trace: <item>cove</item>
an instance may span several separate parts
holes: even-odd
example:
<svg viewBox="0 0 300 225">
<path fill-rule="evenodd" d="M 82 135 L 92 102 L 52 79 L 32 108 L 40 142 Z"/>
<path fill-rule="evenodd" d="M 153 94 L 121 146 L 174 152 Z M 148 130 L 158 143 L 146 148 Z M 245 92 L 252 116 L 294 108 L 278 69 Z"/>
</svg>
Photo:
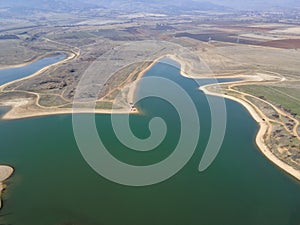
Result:
<svg viewBox="0 0 300 225">
<path fill-rule="evenodd" d="M 298 182 L 283 172 L 270 162 L 260 153 L 255 144 L 255 137 L 259 127 L 248 112 L 239 104 L 230 100 L 226 100 L 228 122 L 225 139 L 219 154 L 211 166 L 201 174 L 197 169 L 210 134 L 210 111 L 206 97 L 198 88 L 198 84 L 192 80 L 181 76 L 179 69 L 159 61 L 144 76 L 158 76 L 170 79 L 179 84 L 187 91 L 195 103 L 198 111 L 201 125 L 201 134 L 196 151 L 189 163 L 178 173 L 166 181 L 152 186 L 142 187 L 131 187 L 119 185 L 105 179 L 92 170 L 82 157 L 74 139 L 72 127 L 72 115 L 60 115 L 9 121 L 0 121 L 0 163 L 13 165 L 16 170 L 14 175 L 8 182 L 8 188 L 4 196 L 4 207 L 0 213 L 0 223 L 18 225 L 123 225 L 180 225 L 184 224 L 197 225 L 251 225 L 255 224 L 266 225 L 298 225 L 300 221 L 300 186 Z M 167 136 L 158 148 L 153 151 L 140 153 L 124 147 L 114 135 L 109 115 L 102 114 L 95 116 L 98 130 L 105 145 L 116 158 L 134 165 L 148 165 L 166 158 L 172 151 L 180 134 L 180 125 L 177 113 L 169 102 L 156 98 L 148 98 L 139 102 L 137 107 L 143 111 L 143 115 L 130 115 L 131 130 L 140 138 L 149 136 L 148 123 L 152 117 L 162 117 L 168 126 Z M 203 84 L 211 83 L 213 80 L 201 80 Z"/>
<path fill-rule="evenodd" d="M 22 78 L 26 77 L 33 74 L 43 68 L 50 65 L 58 62 L 66 58 L 66 54 L 57 54 L 59 55 L 54 55 L 47 57 L 41 59 L 37 61 L 21 67 L 10 68 L 4 69 L 0 69 L 0 85 Z"/>
</svg>

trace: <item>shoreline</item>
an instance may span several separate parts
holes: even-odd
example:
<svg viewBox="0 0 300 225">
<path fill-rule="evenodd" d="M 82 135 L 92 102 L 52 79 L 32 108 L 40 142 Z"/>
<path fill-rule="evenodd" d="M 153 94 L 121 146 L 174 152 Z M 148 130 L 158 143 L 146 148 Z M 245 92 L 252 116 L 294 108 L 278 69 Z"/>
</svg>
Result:
<svg viewBox="0 0 300 225">
<path fill-rule="evenodd" d="M 57 110 L 58 111 L 41 111 L 31 112 L 28 114 L 23 114 L 21 117 L 18 113 L 12 114 L 13 113 L 14 106 L 2 106 L 5 107 L 13 107 L 1 117 L 0 116 L 0 120 L 15 120 L 32 118 L 39 117 L 61 115 L 69 115 L 74 113 L 73 108 Z M 128 113 L 133 114 L 137 114 L 140 112 L 136 111 L 135 112 L 125 109 L 100 109 L 92 110 L 80 109 L 76 109 L 76 114 L 93 114 L 97 115 L 98 114 L 126 114 Z"/>
<path fill-rule="evenodd" d="M 137 87 L 136 82 L 142 78 L 146 72 L 150 70 L 155 64 L 163 58 L 167 57 L 167 55 L 164 55 L 159 57 L 154 60 L 152 60 L 151 64 L 139 72 L 139 73 L 135 81 L 130 85 L 133 85 L 133 87 L 131 87 L 128 93 L 127 97 L 127 101 L 130 102 L 134 102 L 134 94 L 136 90 Z"/>
<path fill-rule="evenodd" d="M 15 80 L 11 81 L 0 86 L 0 90 L 1 92 L 8 86 L 16 82 L 17 82 L 32 78 L 39 75 L 50 68 L 51 67 L 57 66 L 75 58 L 79 56 L 77 53 L 70 51 L 71 52 L 64 51 L 60 52 L 67 55 L 67 57 L 66 58 L 60 61 L 42 68 L 36 72 L 28 76 Z M 46 56 L 47 57 L 42 57 L 44 58 L 48 57 Z"/>
<path fill-rule="evenodd" d="M 265 143 L 264 136 L 267 132 L 270 127 L 267 122 L 264 121 L 261 115 L 258 115 L 262 112 L 257 112 L 253 107 L 252 105 L 245 101 L 241 99 L 236 97 L 218 93 L 212 92 L 208 90 L 207 91 L 207 87 L 215 85 L 213 84 L 208 84 L 210 85 L 201 86 L 199 89 L 203 91 L 206 94 L 229 99 L 234 101 L 242 105 L 249 113 L 259 126 L 259 129 L 256 135 L 255 141 L 258 148 L 262 154 L 274 164 L 282 170 L 290 175 L 300 181 L 300 171 L 299 171 L 295 169 L 278 158 L 273 154 L 269 148 Z M 235 82 L 228 82 L 231 83 L 237 83 Z"/>
<path fill-rule="evenodd" d="M 0 165 L 0 209 L 1 209 L 3 205 L 2 202 L 2 193 L 3 191 L 6 187 L 4 183 L 9 177 L 13 174 L 14 170 L 12 167 L 5 165 Z"/>
<path fill-rule="evenodd" d="M 47 108 L 33 109 L 33 111 L 19 112 L 20 106 L 27 105 L 29 101 L 34 99 L 29 99 L 25 104 L 23 103 L 24 99 L 14 99 L 16 100 L 20 100 L 22 101 L 17 101 L 13 103 L 9 102 L 6 104 L 4 103 L 1 107 L 9 107 L 11 108 L 0 117 L 0 120 L 13 120 L 31 118 L 36 117 L 47 116 L 60 115 L 73 114 L 74 112 L 73 108 L 68 108 L 64 109 L 60 108 Z M 98 114 L 126 114 L 128 113 L 133 114 L 137 114 L 141 112 L 137 111 L 130 111 L 130 109 L 123 108 L 121 109 L 86 109 L 76 109 L 75 113 L 84 114 L 93 114 L 91 113 Z M 73 52 L 69 53 L 69 57 L 68 57 L 63 60 L 51 65 L 45 67 L 33 74 L 23 78 L 9 82 L 0 86 L 0 91 L 3 91 L 7 86 L 20 81 L 34 77 L 40 74 L 46 70 L 53 66 L 57 66 L 68 61 L 73 59 L 79 56 L 77 53 Z M 164 55 L 159 57 L 152 61 L 150 65 L 140 71 L 135 82 L 142 78 L 147 71 L 151 69 L 153 65 L 154 65 L 160 60 L 165 57 L 169 57 L 169 55 Z M 134 98 L 134 94 L 136 89 L 136 84 L 133 84 L 128 93 L 127 98 L 127 102 L 133 102 Z M 37 106 L 36 102 L 31 104 L 33 104 Z"/>
<path fill-rule="evenodd" d="M 282 161 L 274 155 L 266 145 L 264 140 L 264 136 L 270 127 L 267 122 L 265 122 L 260 114 L 262 112 L 257 112 L 258 109 L 255 110 L 252 105 L 240 98 L 228 95 L 212 92 L 206 89 L 208 87 L 216 84 L 207 84 L 209 85 L 200 86 L 198 90 L 202 90 L 206 94 L 220 97 L 229 99 L 239 103 L 245 108 L 259 125 L 259 129 L 257 133 L 255 142 L 260 152 L 274 164 L 295 178 L 300 181 L 300 172 Z M 15 105 L 10 105 L 11 109 L 2 116 L 1 120 L 19 119 L 43 116 L 71 114 L 74 113 L 73 108 L 63 109 L 56 108 L 55 110 L 51 109 L 44 109 L 48 111 L 38 111 L 38 110 L 21 115 L 17 112 L 13 112 L 19 107 Z M 178 62 L 181 65 L 180 74 L 185 77 L 191 78 L 195 78 L 194 76 L 190 76 L 184 72 L 183 67 L 186 63 L 183 59 L 177 57 L 169 54 L 167 54 L 157 58 L 148 66 L 140 72 L 136 80 L 136 81 L 142 78 L 147 71 L 161 59 L 167 57 Z M 243 78 L 241 81 L 227 82 L 232 84 L 259 81 L 265 80 L 259 76 L 232 75 L 222 76 L 215 75 L 201 76 L 197 78 L 216 78 Z M 90 110 L 80 109 L 75 113 L 84 113 L 107 114 L 122 114 L 127 113 L 136 114 L 140 113 L 138 110 L 134 112 L 126 109 L 96 109 Z M 55 66 L 78 57 L 78 53 L 73 52 L 69 53 L 69 57 L 61 61 L 43 68 L 39 71 L 27 77 L 14 81 L 8 83 L 0 86 L 0 91 L 2 91 L 6 86 L 10 84 L 21 80 L 30 78 L 38 75 L 50 67 Z M 127 101 L 131 103 L 134 99 L 134 95 L 136 88 L 136 84 L 130 88 L 127 97 Z M 52 112 L 48 110 L 53 110 Z"/>
<path fill-rule="evenodd" d="M 34 58 L 27 61 L 25 61 L 22 63 L 17 64 L 13 65 L 2 65 L 0 66 L 0 70 L 10 69 L 23 67 L 31 64 L 35 62 L 48 57 L 55 56 L 57 54 L 59 54 L 63 52 L 65 53 L 65 51 L 55 51 L 55 52 L 43 54 L 44 55 L 40 55 Z"/>
<path fill-rule="evenodd" d="M 21 101 L 22 102 L 17 102 L 11 103 L 9 102 L 5 104 L 5 102 L 1 105 L 0 106 L 1 107 L 10 107 L 10 108 L 0 119 L 2 120 L 19 119 L 32 117 L 39 116 L 43 116 L 57 114 L 63 114 L 70 113 L 69 110 L 59 110 L 59 112 L 55 111 L 50 112 L 50 111 L 45 112 L 43 111 L 39 111 L 33 112 L 32 111 L 30 115 L 24 114 L 26 115 L 19 114 L 15 112 L 19 107 L 23 105 L 27 105 L 27 103 L 32 99 L 27 99 L 25 104 Z M 81 54 L 74 51 L 63 51 L 59 52 L 56 52 L 48 55 L 52 55 L 58 53 L 62 53 L 67 55 L 67 57 L 60 61 L 42 68 L 36 72 L 28 76 L 15 80 L 11 81 L 0 86 L 0 92 L 5 92 L 4 89 L 8 86 L 16 82 L 19 82 L 28 79 L 32 78 L 39 75 L 49 69 L 49 68 L 58 66 L 78 57 Z M 33 62 L 29 62 L 25 64 L 29 64 Z M 43 57 L 42 58 L 48 57 L 47 56 L 47 55 Z M 14 101 L 19 100 L 21 99 L 15 99 L 16 100 Z M 18 114 L 17 116 L 14 114 Z"/>
<path fill-rule="evenodd" d="M 15 102 L 6 102 L 7 104 L 0 105 L 0 107 L 9 107 L 11 108 L 0 117 L 0 120 L 13 120 L 31 118 L 36 117 L 56 115 L 60 115 L 73 114 L 75 109 L 69 108 L 64 109 L 60 108 L 45 108 L 35 109 L 31 112 L 26 110 L 26 113 L 22 112 L 18 112 L 20 106 L 27 105 L 30 100 L 35 101 L 35 99 L 30 99 L 28 100 L 24 99 L 16 99 Z M 3 91 L 8 85 L 37 76 L 45 71 L 51 67 L 57 66 L 68 61 L 74 59 L 80 55 L 74 52 L 73 52 L 69 54 L 68 52 L 69 56 L 63 60 L 45 67 L 41 69 L 35 73 L 26 77 L 6 83 L 0 86 L 0 91 Z M 98 114 L 123 114 L 127 113 L 134 114 L 138 114 L 140 111 L 130 111 L 130 109 L 123 108 L 121 109 L 86 109 L 76 109 L 75 113 L 84 114 L 93 114 L 91 113 Z M 164 55 L 154 60 L 151 64 L 141 71 L 140 71 L 136 81 L 140 79 L 153 65 L 166 56 Z M 129 92 L 127 96 L 127 101 L 129 102 L 133 101 L 134 97 L 134 93 L 136 89 L 136 84 L 134 87 L 130 88 Z M 21 101 L 27 100 L 25 103 Z M 34 105 L 38 106 L 35 102 Z M 16 101 L 17 100 L 22 100 L 20 101 Z"/>
<path fill-rule="evenodd" d="M 2 115 L 1 120 L 9 120 L 22 119 L 36 117 L 52 115 L 59 115 L 70 114 L 74 113 L 73 108 L 68 108 L 64 109 L 60 108 L 50 108 L 52 107 L 44 108 L 34 109 L 24 112 L 20 106 L 26 106 L 29 102 L 37 99 L 27 99 L 27 101 L 24 105 L 24 99 L 14 99 L 16 100 L 20 100 L 22 101 L 9 102 L 3 104 L 2 107 L 10 107 L 10 109 Z M 42 73 L 51 67 L 54 67 L 76 58 L 81 54 L 70 50 L 70 52 L 65 52 L 68 56 L 68 57 L 56 63 L 47 66 L 41 69 L 33 74 L 26 77 L 22 78 L 3 84 L 0 88 L 0 92 L 5 90 L 4 89 L 8 86 L 16 82 L 32 78 Z M 165 54 L 153 60 L 151 64 L 139 72 L 136 81 L 142 78 L 146 72 L 152 68 L 157 62 L 164 58 L 169 58 L 177 62 L 181 65 L 183 65 L 186 63 L 183 59 L 169 54 Z M 113 114 L 132 113 L 140 113 L 137 111 L 129 111 L 126 109 L 95 109 L 89 110 L 83 109 L 83 113 L 108 114 L 115 113 Z M 247 76 L 236 75 L 232 76 L 223 76 L 203 75 L 198 77 L 199 80 L 201 78 L 206 79 L 211 78 L 215 79 L 222 78 L 243 78 L 247 77 L 249 79 L 251 78 Z M 128 93 L 127 98 L 128 103 L 133 102 L 134 98 L 134 94 L 136 90 L 136 83 L 131 86 Z M 180 74 L 185 77 L 193 79 L 197 77 L 190 76 L 184 72 L 181 66 L 180 70 Z M 30 103 L 35 106 L 39 106 L 35 103 Z M 39 94 L 33 93 L 31 94 L 37 95 Z M 258 80 L 254 78 L 253 80 Z M 17 110 L 23 111 L 21 112 Z"/>
</svg>

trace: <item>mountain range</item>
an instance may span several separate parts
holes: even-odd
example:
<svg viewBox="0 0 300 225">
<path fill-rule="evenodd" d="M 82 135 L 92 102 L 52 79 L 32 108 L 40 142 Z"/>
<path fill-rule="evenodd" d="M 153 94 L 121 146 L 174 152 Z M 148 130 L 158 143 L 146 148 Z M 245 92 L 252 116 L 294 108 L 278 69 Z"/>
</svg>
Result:
<svg viewBox="0 0 300 225">
<path fill-rule="evenodd" d="M 300 0 L 221 0 L 176 0 L 172 1 L 166 0 L 151 0 L 153 1 L 145 0 L 0 0 L 0 8 L 4 8 L 7 7 L 12 9 L 17 8 L 36 10 L 57 11 L 83 10 L 97 8 L 105 8 L 119 10 L 129 10 L 139 12 L 143 11 L 146 12 L 165 12 L 172 11 L 170 12 L 179 11 L 177 12 L 196 10 L 208 11 L 211 10 L 219 11 L 234 10 L 265 10 L 288 9 L 300 9 Z"/>
</svg>

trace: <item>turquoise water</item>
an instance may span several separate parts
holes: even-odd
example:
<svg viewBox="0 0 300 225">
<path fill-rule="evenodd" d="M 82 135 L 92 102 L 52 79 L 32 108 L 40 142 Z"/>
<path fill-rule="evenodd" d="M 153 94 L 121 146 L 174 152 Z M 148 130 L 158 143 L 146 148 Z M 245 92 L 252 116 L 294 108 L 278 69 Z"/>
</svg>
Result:
<svg viewBox="0 0 300 225">
<path fill-rule="evenodd" d="M 66 54 L 61 54 L 53 56 L 47 57 L 22 67 L 16 68 L 14 68 L 0 69 L 0 85 L 4 84 L 11 81 L 26 77 L 34 73 L 47 66 L 55 63 L 60 61 L 65 58 L 66 58 Z"/>
<path fill-rule="evenodd" d="M 16 169 L 14 176 L 8 182 L 8 188 L 4 196 L 4 207 L 0 213 L 0 220 L 3 224 L 26 225 L 182 225 L 300 225 L 300 186 L 298 182 L 277 168 L 260 153 L 254 142 L 258 126 L 246 110 L 240 104 L 226 100 L 228 119 L 226 134 L 220 153 L 209 169 L 201 173 L 198 172 L 198 165 L 208 140 L 211 120 L 209 108 L 205 95 L 197 89 L 197 83 L 181 76 L 178 69 L 166 64 L 156 63 L 144 76 L 161 76 L 175 81 L 185 88 L 197 105 L 201 126 L 201 134 L 197 150 L 188 164 L 178 173 L 167 181 L 149 187 L 129 187 L 116 184 L 105 179 L 92 170 L 83 159 L 77 146 L 73 135 L 71 115 L 64 115 L 41 117 L 10 121 L 0 121 L 0 163 L 13 165 Z M 151 164 L 165 158 L 172 152 L 180 134 L 180 126 L 178 115 L 172 106 L 163 100 L 155 98 L 146 98 L 137 105 L 145 114 L 130 116 L 133 133 L 142 138 L 150 134 L 147 126 L 150 119 L 157 116 L 164 118 L 169 129 L 165 140 L 155 151 L 140 153 L 126 148 L 115 138 L 110 121 L 110 115 L 96 115 L 95 119 L 102 138 L 113 155 L 125 162 L 137 165 Z M 213 81 L 203 80 L 203 84 Z"/>
</svg>

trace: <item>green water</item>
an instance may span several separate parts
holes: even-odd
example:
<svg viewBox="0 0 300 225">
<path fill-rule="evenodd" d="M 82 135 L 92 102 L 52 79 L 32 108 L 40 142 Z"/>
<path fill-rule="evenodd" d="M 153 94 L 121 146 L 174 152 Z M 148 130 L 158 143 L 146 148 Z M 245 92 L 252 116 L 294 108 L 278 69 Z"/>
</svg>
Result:
<svg viewBox="0 0 300 225">
<path fill-rule="evenodd" d="M 201 173 L 198 172 L 198 166 L 209 136 L 210 124 L 210 112 L 205 96 L 198 90 L 195 82 L 179 75 L 178 69 L 165 64 L 157 63 L 147 72 L 146 76 L 157 75 L 172 79 L 187 89 L 190 95 L 197 104 L 201 125 L 201 135 L 197 149 L 192 159 L 180 172 L 165 182 L 147 187 L 130 187 L 118 185 L 103 178 L 93 171 L 82 158 L 73 136 L 71 115 L 50 116 L 10 121 L 0 121 L 0 163 L 13 165 L 16 169 L 14 176 L 7 182 L 8 188 L 4 195 L 4 208 L 0 211 L 2 224 L 25 225 L 222 225 L 300 225 L 300 186 L 298 182 L 280 170 L 266 159 L 258 150 L 254 141 L 258 126 L 246 110 L 240 104 L 226 100 L 228 119 L 226 135 L 220 153 L 209 169 Z M 179 129 L 178 115 L 170 104 L 157 98 L 147 98 L 137 105 L 146 115 L 131 115 L 131 125 L 134 133 L 142 138 L 150 134 L 147 126 L 150 119 L 156 115 L 164 118 L 169 129 L 167 136 L 163 143 L 153 152 L 139 153 L 122 146 L 115 137 L 110 122 L 110 115 L 96 115 L 96 122 L 102 138 L 112 154 L 123 161 L 138 165 L 149 164 L 163 159 L 171 153 L 180 134 Z M 207 83 L 212 81 L 206 80 L 202 83 Z"/>
</svg>

